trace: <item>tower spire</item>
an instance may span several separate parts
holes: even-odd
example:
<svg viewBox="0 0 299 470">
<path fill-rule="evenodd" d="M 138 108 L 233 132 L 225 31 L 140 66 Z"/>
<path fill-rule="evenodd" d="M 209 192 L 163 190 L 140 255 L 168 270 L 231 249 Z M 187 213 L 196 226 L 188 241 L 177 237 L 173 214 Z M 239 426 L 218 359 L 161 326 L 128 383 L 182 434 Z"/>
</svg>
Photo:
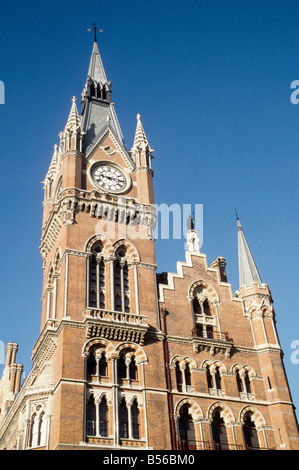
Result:
<svg viewBox="0 0 299 470">
<path fill-rule="evenodd" d="M 83 149 L 89 153 L 94 146 L 102 137 L 107 130 L 110 129 L 122 148 L 127 153 L 122 133 L 115 110 L 114 105 L 111 100 L 112 88 L 111 81 L 108 82 L 96 38 L 96 31 L 102 31 L 97 29 L 94 23 L 94 41 L 88 70 L 87 79 L 81 95 L 82 114 L 82 128 L 86 135 L 83 142 Z"/>
<path fill-rule="evenodd" d="M 243 229 L 236 211 L 237 224 L 238 234 L 238 246 L 239 268 L 239 280 L 240 288 L 242 285 L 249 286 L 253 283 L 257 283 L 261 286 L 262 282 L 255 263 L 251 252 L 244 233 Z"/>
</svg>

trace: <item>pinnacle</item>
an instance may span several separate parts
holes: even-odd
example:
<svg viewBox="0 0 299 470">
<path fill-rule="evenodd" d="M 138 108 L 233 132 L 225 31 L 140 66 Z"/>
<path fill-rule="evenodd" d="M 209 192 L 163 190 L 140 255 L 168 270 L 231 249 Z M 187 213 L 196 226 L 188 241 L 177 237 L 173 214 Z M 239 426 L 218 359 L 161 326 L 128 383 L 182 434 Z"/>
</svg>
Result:
<svg viewBox="0 0 299 470">
<path fill-rule="evenodd" d="M 143 149 L 147 149 L 151 152 L 153 152 L 149 144 L 141 121 L 141 116 L 138 112 L 137 117 L 137 123 L 134 141 L 133 146 L 131 150 L 131 152 L 133 152 L 138 149 L 142 148 Z"/>
<path fill-rule="evenodd" d="M 244 285 L 249 286 L 253 283 L 257 283 L 261 286 L 262 282 L 255 263 L 248 244 L 239 218 L 237 218 L 238 236 L 238 244 L 239 266 L 239 280 L 240 286 Z"/>
<path fill-rule="evenodd" d="M 65 131 L 67 131 L 71 130 L 75 131 L 79 128 L 81 128 L 81 122 L 80 117 L 78 113 L 76 102 L 77 100 L 75 96 L 72 99 L 72 104 L 69 116 L 65 127 Z"/>
</svg>

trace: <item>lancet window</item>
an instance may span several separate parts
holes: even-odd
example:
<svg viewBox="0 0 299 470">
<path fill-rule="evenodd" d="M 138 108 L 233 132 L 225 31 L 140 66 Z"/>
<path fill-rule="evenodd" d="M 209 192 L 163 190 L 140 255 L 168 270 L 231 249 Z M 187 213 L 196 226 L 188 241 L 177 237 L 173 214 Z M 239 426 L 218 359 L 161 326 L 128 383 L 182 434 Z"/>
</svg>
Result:
<svg viewBox="0 0 299 470">
<path fill-rule="evenodd" d="M 119 408 L 119 431 L 121 439 L 140 439 L 140 413 L 138 403 L 136 397 L 131 403 L 127 404 L 124 396 L 120 401 Z"/>
<path fill-rule="evenodd" d="M 125 352 L 120 355 L 118 362 L 118 378 L 120 379 L 133 380 L 137 380 L 137 367 L 135 357 L 133 353 L 125 353 Z"/>
<path fill-rule="evenodd" d="M 32 447 L 44 446 L 46 443 L 46 420 L 44 411 L 40 412 L 40 414 L 37 412 L 32 415 L 30 422 L 29 448 L 30 447 L 34 448 Z"/>
<path fill-rule="evenodd" d="M 106 396 L 104 395 L 100 398 L 96 399 L 92 393 L 87 400 L 86 409 L 86 432 L 87 436 L 91 436 L 108 437 L 108 405 Z"/>
<path fill-rule="evenodd" d="M 92 252 L 91 256 L 89 260 L 89 307 L 100 309 L 105 309 L 105 265 L 104 258 L 102 253 L 103 247 L 101 242 L 97 242 L 92 248 Z"/>
<path fill-rule="evenodd" d="M 114 263 L 114 298 L 115 310 L 130 313 L 130 302 L 129 275 L 128 264 L 126 256 L 126 247 L 119 247 L 116 252 L 116 259 Z"/>
<path fill-rule="evenodd" d="M 103 350 L 94 348 L 95 349 L 91 349 L 87 358 L 86 367 L 87 376 L 107 377 L 108 373 L 108 366 L 105 352 Z"/>
<path fill-rule="evenodd" d="M 221 416 L 221 410 L 220 408 L 216 408 L 213 413 L 213 417 L 211 425 L 212 429 L 213 447 L 216 450 L 228 450 L 228 440 L 226 428 L 223 418 Z"/>
<path fill-rule="evenodd" d="M 179 438 L 180 436 L 179 446 L 180 450 L 193 450 L 197 448 L 196 445 L 195 429 L 193 419 L 190 413 L 188 404 L 182 406 L 180 413 L 178 422 L 179 430 Z"/>
<path fill-rule="evenodd" d="M 245 415 L 244 417 L 243 432 L 245 447 L 248 450 L 257 450 L 260 448 L 257 430 L 255 424 L 252 419 L 252 412 L 248 411 Z"/>
<path fill-rule="evenodd" d="M 191 380 L 191 375 L 190 364 L 187 362 L 181 363 L 177 360 L 174 365 L 176 382 L 176 387 L 178 392 L 182 392 L 182 391 L 186 392 L 190 391 L 189 387 L 192 385 Z"/>
</svg>

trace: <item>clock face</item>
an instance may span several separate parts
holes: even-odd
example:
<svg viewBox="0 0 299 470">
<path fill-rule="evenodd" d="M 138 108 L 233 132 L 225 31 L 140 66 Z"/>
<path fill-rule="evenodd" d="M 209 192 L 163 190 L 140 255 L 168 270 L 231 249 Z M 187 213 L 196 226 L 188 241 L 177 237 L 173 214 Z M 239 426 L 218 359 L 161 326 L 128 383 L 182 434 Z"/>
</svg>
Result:
<svg viewBox="0 0 299 470">
<path fill-rule="evenodd" d="M 98 186 L 102 189 L 106 191 L 117 192 L 121 192 L 126 187 L 127 183 L 126 177 L 124 175 L 119 169 L 113 166 L 109 165 L 98 165 L 93 169 L 92 174 L 93 179 Z"/>
</svg>

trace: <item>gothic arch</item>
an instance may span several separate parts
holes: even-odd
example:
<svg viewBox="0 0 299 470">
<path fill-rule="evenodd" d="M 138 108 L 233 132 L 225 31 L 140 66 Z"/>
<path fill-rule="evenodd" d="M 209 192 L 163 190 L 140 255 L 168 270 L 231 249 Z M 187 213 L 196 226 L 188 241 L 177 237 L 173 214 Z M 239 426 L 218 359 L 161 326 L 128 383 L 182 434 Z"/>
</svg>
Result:
<svg viewBox="0 0 299 470">
<path fill-rule="evenodd" d="M 213 413 L 218 407 L 221 411 L 220 415 L 221 415 L 222 420 L 223 419 L 226 425 L 230 423 L 235 422 L 235 418 L 233 414 L 233 413 L 229 407 L 221 402 L 216 402 L 210 406 L 207 413 L 208 418 L 212 420 L 213 418 Z"/>
<path fill-rule="evenodd" d="M 136 365 L 139 365 L 143 363 L 147 363 L 148 362 L 147 357 L 143 349 L 139 346 L 134 343 L 123 343 L 119 345 L 118 345 L 115 350 L 118 357 L 120 356 L 121 352 L 127 349 L 131 350 L 135 357 L 136 363 Z"/>
<path fill-rule="evenodd" d="M 113 244 L 114 256 L 119 248 L 123 246 L 126 250 L 126 259 L 127 259 L 129 263 L 140 262 L 140 257 L 138 252 L 136 248 L 132 243 L 127 240 L 123 239 L 119 240 Z"/>
<path fill-rule="evenodd" d="M 102 252 L 105 257 L 109 257 L 113 256 L 113 246 L 111 241 L 105 236 L 101 234 L 97 235 L 95 235 L 88 240 L 85 246 L 85 251 L 91 253 L 93 245 L 97 242 L 99 241 L 102 243 L 103 247 L 103 252 Z"/>
<path fill-rule="evenodd" d="M 265 426 L 266 425 L 266 421 L 261 412 L 255 408 L 249 405 L 247 406 L 245 406 L 240 412 L 239 421 L 243 423 L 245 415 L 247 412 L 251 412 L 252 414 L 252 420 L 254 423 L 256 427 L 256 428 Z"/>
<path fill-rule="evenodd" d="M 104 398 L 106 399 L 107 403 L 107 405 L 110 405 L 112 403 L 111 396 L 111 392 L 106 390 L 102 391 L 101 391 L 98 396 L 98 400 L 100 401 Z"/>
<path fill-rule="evenodd" d="M 219 303 L 219 298 L 214 288 L 207 283 L 207 282 L 203 280 L 199 280 L 197 281 L 192 283 L 189 289 L 188 295 L 189 299 L 195 298 L 194 297 L 196 288 L 201 287 L 203 290 L 203 296 L 207 298 L 210 302 L 215 303 Z"/>
<path fill-rule="evenodd" d="M 175 405 L 174 414 L 174 416 L 178 419 L 180 416 L 180 411 L 183 406 L 187 404 L 190 408 L 189 409 L 190 413 L 191 417 L 192 415 L 193 421 L 203 418 L 203 413 L 199 405 L 193 400 L 189 398 L 183 398 Z"/>
<path fill-rule="evenodd" d="M 87 357 L 90 351 L 93 346 L 98 346 L 100 349 L 101 347 L 105 350 L 106 358 L 108 359 L 112 357 L 115 352 L 115 348 L 111 342 L 105 339 L 101 339 L 97 338 L 98 339 L 92 339 L 86 342 L 83 347 L 82 352 L 82 356 Z"/>
<path fill-rule="evenodd" d="M 126 401 L 127 405 L 133 405 L 133 404 L 136 399 L 137 406 L 139 411 L 142 407 L 143 409 L 143 404 L 141 400 L 141 397 L 136 394 L 131 397 L 127 396 L 127 397 Z"/>
<path fill-rule="evenodd" d="M 246 370 L 247 371 L 250 378 L 257 376 L 255 371 L 251 366 L 247 365 L 234 364 L 231 368 L 231 373 L 233 373 L 235 374 L 237 370 L 238 370 L 240 374 L 244 374 Z"/>
<path fill-rule="evenodd" d="M 54 272 L 55 274 L 59 274 L 60 272 L 60 266 L 62 255 L 60 246 L 59 248 L 58 246 L 55 253 L 54 262 Z"/>
<path fill-rule="evenodd" d="M 189 357 L 184 357 L 181 362 L 183 364 L 181 365 L 186 365 L 188 362 L 190 369 L 195 368 L 197 368 L 197 364 L 196 364 L 195 360 Z"/>
<path fill-rule="evenodd" d="M 189 365 L 190 369 L 193 368 L 197 368 L 197 365 L 194 359 L 190 357 L 186 357 L 182 358 L 183 357 L 177 355 L 172 357 L 169 364 L 172 366 L 178 361 L 180 364 L 180 366 L 184 366 L 187 362 Z"/>
<path fill-rule="evenodd" d="M 210 367 L 210 371 L 213 372 L 215 372 L 216 367 L 219 367 L 219 371 L 222 373 L 226 373 L 227 372 L 227 368 L 226 367 L 222 362 L 217 360 L 217 361 L 212 362 L 210 359 L 206 360 L 202 363 L 201 368 L 204 369 L 208 366 Z"/>
</svg>

